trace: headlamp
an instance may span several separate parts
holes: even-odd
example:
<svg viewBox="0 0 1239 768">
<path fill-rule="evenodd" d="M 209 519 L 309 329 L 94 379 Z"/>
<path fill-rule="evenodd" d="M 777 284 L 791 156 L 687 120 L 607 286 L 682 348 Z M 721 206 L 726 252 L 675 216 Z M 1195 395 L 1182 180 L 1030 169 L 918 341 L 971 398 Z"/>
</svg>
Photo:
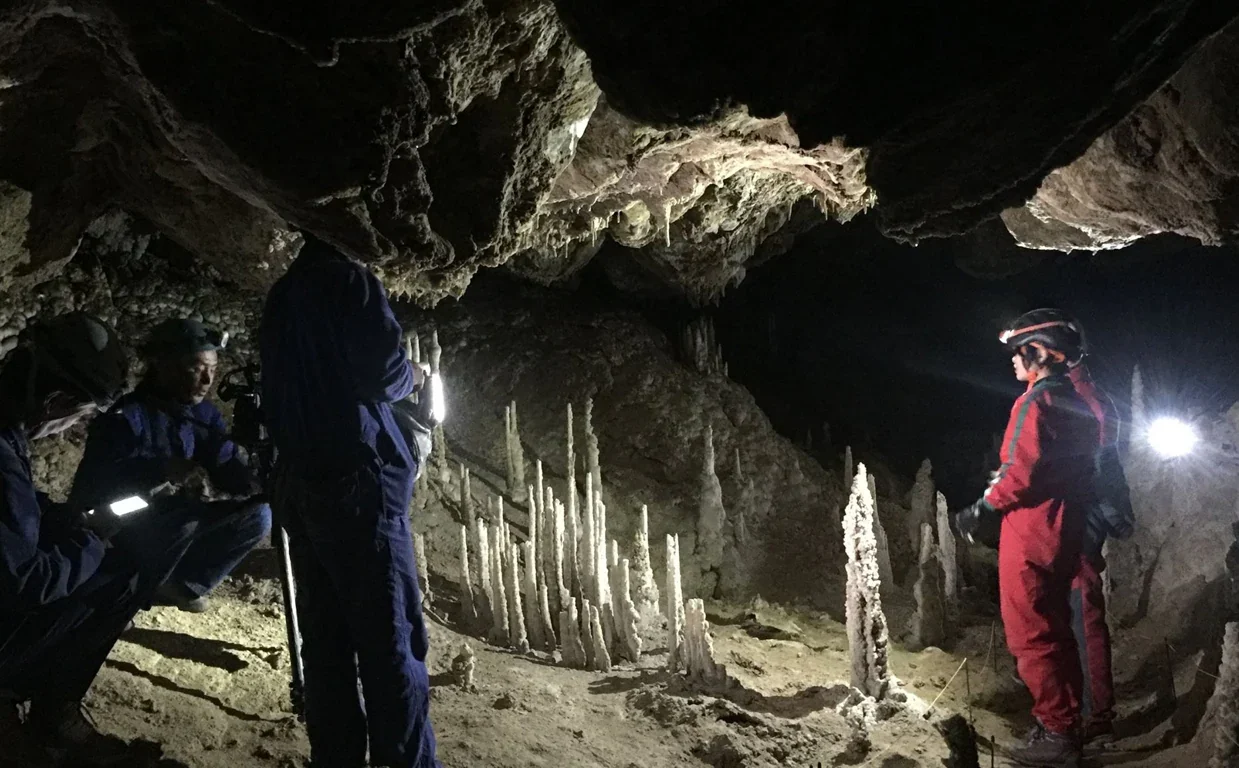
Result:
<svg viewBox="0 0 1239 768">
<path fill-rule="evenodd" d="M 1161 417 L 1154 420 L 1149 426 L 1146 437 L 1151 448 L 1158 454 L 1166 458 L 1177 458 L 1187 455 L 1192 452 L 1198 441 L 1198 437 L 1191 425 L 1179 419 L 1171 417 Z"/>
</svg>

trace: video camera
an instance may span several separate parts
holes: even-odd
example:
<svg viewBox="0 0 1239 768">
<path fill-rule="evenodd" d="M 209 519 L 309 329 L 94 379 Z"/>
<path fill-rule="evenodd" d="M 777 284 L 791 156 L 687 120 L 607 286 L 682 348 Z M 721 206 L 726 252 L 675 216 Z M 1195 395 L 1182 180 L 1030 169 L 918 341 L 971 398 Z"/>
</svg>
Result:
<svg viewBox="0 0 1239 768">
<path fill-rule="evenodd" d="M 266 492 L 273 459 L 272 444 L 266 429 L 264 416 L 261 405 L 261 371 L 258 364 L 254 363 L 229 371 L 224 377 L 219 388 L 219 394 L 222 399 L 233 404 L 232 439 L 249 453 L 253 468 L 262 487 Z"/>
</svg>

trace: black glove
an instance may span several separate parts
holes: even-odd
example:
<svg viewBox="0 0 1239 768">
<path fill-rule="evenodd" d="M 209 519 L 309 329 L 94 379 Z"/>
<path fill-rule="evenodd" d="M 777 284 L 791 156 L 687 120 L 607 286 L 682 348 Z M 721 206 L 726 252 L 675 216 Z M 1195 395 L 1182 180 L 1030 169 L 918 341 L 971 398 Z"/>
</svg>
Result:
<svg viewBox="0 0 1239 768">
<path fill-rule="evenodd" d="M 970 544 L 982 543 L 993 548 L 997 547 L 1001 522 L 1001 517 L 985 500 L 981 500 L 955 514 L 952 519 L 952 526 L 958 534 Z"/>
</svg>

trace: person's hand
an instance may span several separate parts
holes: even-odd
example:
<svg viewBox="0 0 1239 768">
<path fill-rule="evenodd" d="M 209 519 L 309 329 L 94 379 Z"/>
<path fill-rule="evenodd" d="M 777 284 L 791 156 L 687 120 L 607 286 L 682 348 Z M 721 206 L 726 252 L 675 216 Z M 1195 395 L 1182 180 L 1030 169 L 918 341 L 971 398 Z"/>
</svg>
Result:
<svg viewBox="0 0 1239 768">
<path fill-rule="evenodd" d="M 83 527 L 90 531 L 97 537 L 106 542 L 118 533 L 122 526 L 122 518 L 114 514 L 105 507 L 88 514 L 83 514 Z"/>
<path fill-rule="evenodd" d="M 989 546 L 996 547 L 1001 517 L 998 513 L 982 500 L 981 500 L 955 514 L 951 520 L 952 526 L 958 535 L 970 544 L 980 543 Z"/>
</svg>

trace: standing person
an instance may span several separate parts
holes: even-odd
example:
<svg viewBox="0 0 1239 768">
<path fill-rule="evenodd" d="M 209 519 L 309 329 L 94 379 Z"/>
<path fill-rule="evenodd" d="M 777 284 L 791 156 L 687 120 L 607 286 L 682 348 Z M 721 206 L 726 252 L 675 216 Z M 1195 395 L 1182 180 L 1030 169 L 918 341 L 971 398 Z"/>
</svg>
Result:
<svg viewBox="0 0 1239 768">
<path fill-rule="evenodd" d="M 127 386 L 128 358 L 111 328 L 90 314 L 72 313 L 33 324 L 0 371 L 0 757 L 32 765 L 42 765 L 50 755 L 66 766 L 101 765 L 124 757 L 125 744 L 98 732 L 81 702 L 116 641 L 184 550 L 178 526 L 166 530 L 162 548 L 136 556 L 122 546 L 108 546 L 119 519 L 102 509 L 90 516 L 53 502 L 34 488 L 28 442 L 61 432 L 83 418 L 110 406 Z M 18 717 L 17 704 L 30 702 L 24 722 Z"/>
<path fill-rule="evenodd" d="M 1106 606 L 1102 574 L 1106 568 L 1103 547 L 1107 538 L 1126 539 L 1134 532 L 1134 517 L 1129 490 L 1118 454 L 1120 422 L 1112 399 L 1095 384 L 1085 363 L 1087 341 L 1078 322 L 1065 315 L 1058 318 L 1066 321 L 1081 335 L 1080 354 L 1069 362 L 1069 377 L 1076 391 L 1098 421 L 1100 438 L 1095 464 L 1096 502 L 1089 510 L 1080 567 L 1072 586 L 1072 625 L 1080 655 L 1083 678 L 1082 714 L 1084 719 L 1083 740 L 1088 743 L 1112 736 L 1115 713 L 1111 638 L 1106 617 Z"/>
<path fill-rule="evenodd" d="M 423 378 L 403 353 L 402 334 L 379 280 L 365 267 L 311 236 L 301 253 L 268 295 L 261 328 L 263 403 L 276 452 L 273 503 L 276 519 L 289 535 L 303 643 L 306 723 L 311 743 L 311 763 L 317 768 L 364 767 L 368 743 L 371 765 L 395 768 L 437 767 L 435 740 L 429 717 L 429 682 L 425 663 L 428 639 L 422 613 L 408 515 L 417 464 L 392 415 L 392 405 L 417 391 Z"/>
<path fill-rule="evenodd" d="M 108 499 L 147 492 L 165 481 L 186 488 L 178 495 L 161 501 L 163 515 L 175 507 L 192 507 L 203 520 L 211 520 L 210 530 L 202 530 L 157 594 L 157 601 L 192 613 L 208 610 L 208 595 L 271 530 L 270 510 L 266 504 L 252 500 L 258 489 L 252 469 L 231 438 L 220 411 L 207 399 L 216 376 L 220 353 L 225 344 L 224 335 L 192 320 L 168 319 L 151 330 L 142 348 L 147 361 L 146 376 L 134 391 L 120 399 L 108 413 L 92 422 L 83 457 L 75 476 L 70 502 L 85 509 Z M 157 518 L 153 515 L 132 522 L 123 534 L 137 543 Z M 204 483 L 209 489 L 210 501 L 201 498 Z"/>
<path fill-rule="evenodd" d="M 1058 766 L 1080 757 L 1079 725 L 1082 690 L 1081 670 L 1071 626 L 1071 587 L 1079 566 L 1088 509 L 1094 500 L 1093 459 L 1099 439 L 1099 424 L 1073 387 L 1068 376 L 1068 361 L 1079 356 L 1080 335 L 1064 321 L 1036 311 L 1026 314 L 999 338 L 1011 352 L 1015 376 L 1028 387 L 1014 404 L 1001 449 L 1001 466 L 981 500 L 956 516 L 957 528 L 967 539 L 1000 521 L 999 552 L 1000 607 L 1009 649 L 1016 660 L 1018 672 L 1032 694 L 1037 725 L 1024 744 L 1009 751 L 1009 758 L 1025 766 Z"/>
</svg>

